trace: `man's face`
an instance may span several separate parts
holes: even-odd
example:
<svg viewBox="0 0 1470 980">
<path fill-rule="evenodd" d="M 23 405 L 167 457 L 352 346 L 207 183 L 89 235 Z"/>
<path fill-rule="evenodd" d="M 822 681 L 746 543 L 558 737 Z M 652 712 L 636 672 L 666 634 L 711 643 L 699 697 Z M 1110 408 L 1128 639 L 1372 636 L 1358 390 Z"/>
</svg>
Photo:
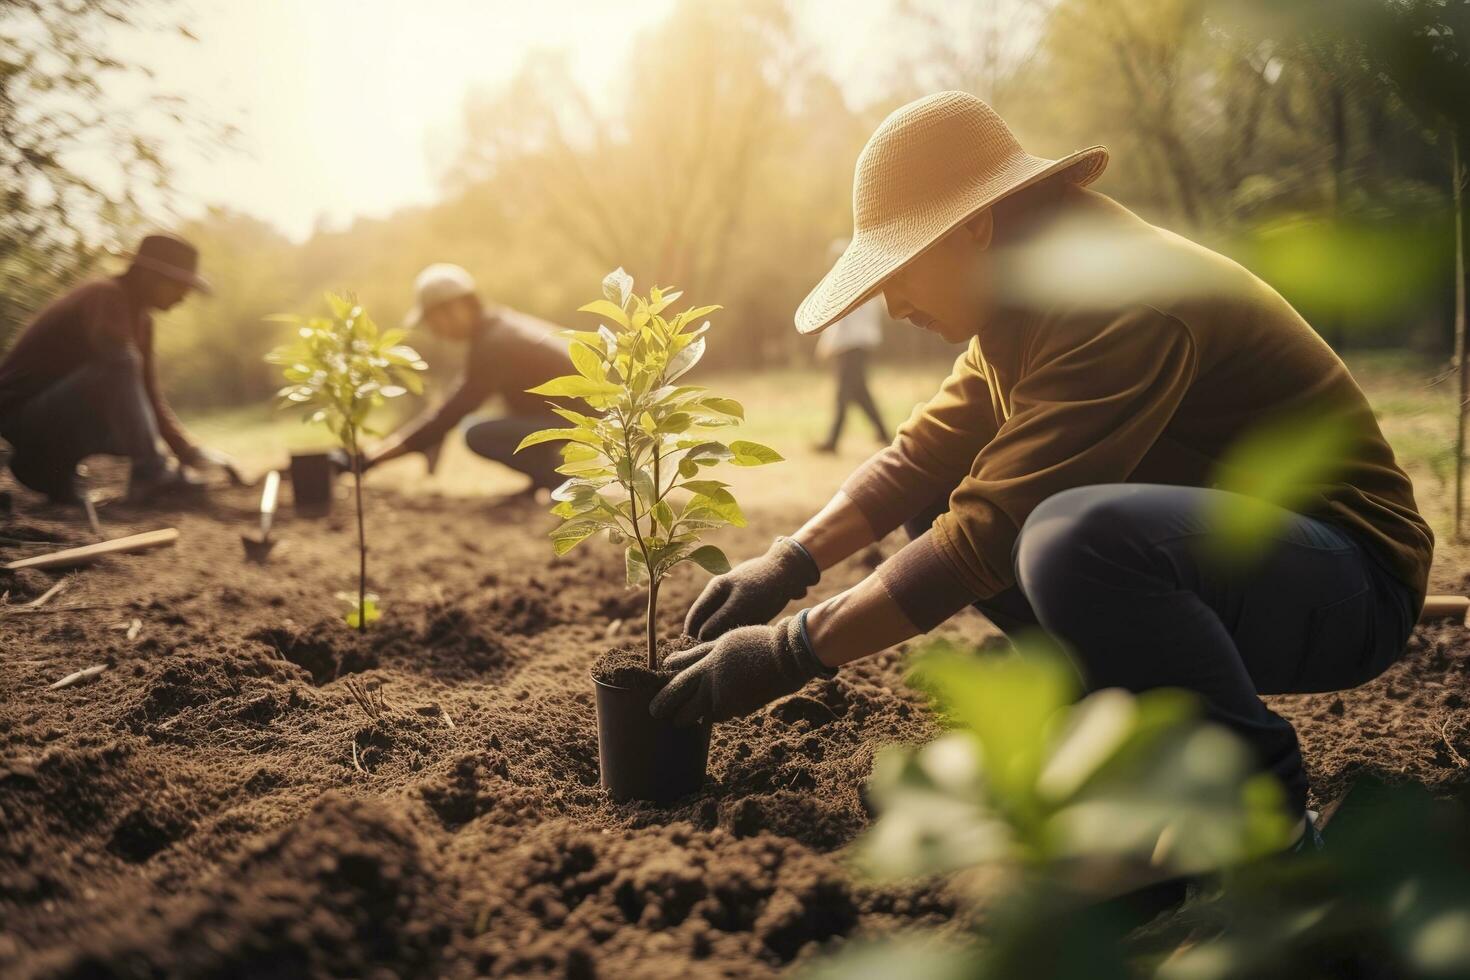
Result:
<svg viewBox="0 0 1470 980">
<path fill-rule="evenodd" d="M 423 325 L 434 336 L 443 340 L 461 342 L 468 340 L 480 318 L 480 305 L 478 299 L 472 295 L 432 306 L 424 312 Z"/>
<path fill-rule="evenodd" d="M 146 282 L 145 304 L 151 309 L 162 311 L 168 311 L 181 302 L 191 292 L 191 287 L 185 283 L 167 276 L 156 274 L 150 274 Z"/>
<path fill-rule="evenodd" d="M 882 289 L 889 315 L 896 319 L 903 319 L 952 343 L 964 343 L 977 334 L 990 312 L 994 292 L 988 251 L 992 227 L 990 213 L 986 212 L 955 230 L 890 279 Z"/>
</svg>

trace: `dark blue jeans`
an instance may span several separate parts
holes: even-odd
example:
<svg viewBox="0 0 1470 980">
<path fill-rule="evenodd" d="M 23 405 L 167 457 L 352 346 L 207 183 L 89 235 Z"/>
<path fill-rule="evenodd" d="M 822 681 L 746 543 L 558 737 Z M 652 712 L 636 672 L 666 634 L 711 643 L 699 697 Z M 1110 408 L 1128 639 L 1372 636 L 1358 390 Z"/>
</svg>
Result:
<svg viewBox="0 0 1470 980">
<path fill-rule="evenodd" d="M 1294 728 L 1260 701 L 1261 694 L 1308 693 L 1348 689 L 1372 680 L 1401 657 L 1418 614 L 1418 595 L 1386 570 L 1351 533 L 1321 520 L 1284 511 L 1263 555 L 1251 563 L 1221 562 L 1209 548 L 1223 491 L 1162 485 L 1116 484 L 1075 488 L 1046 499 L 1025 521 L 1014 552 L 1018 586 L 975 605 L 1003 632 L 1039 626 L 1069 649 L 1089 691 L 1116 686 L 1134 692 L 1163 687 L 1189 689 L 1202 699 L 1207 716 L 1240 736 L 1282 784 L 1294 813 L 1305 809 L 1308 785 Z M 911 536 L 927 530 L 937 511 L 905 525 Z"/>
<path fill-rule="evenodd" d="M 157 422 L 143 382 L 141 354 L 129 346 L 96 359 L 51 385 L 31 400 L 0 417 L 0 433 L 15 449 L 10 468 L 20 482 L 40 492 L 57 495 L 68 492 L 78 463 L 89 455 L 106 454 L 131 458 L 135 477 L 155 474 L 166 468 L 166 457 L 159 451 Z"/>
<path fill-rule="evenodd" d="M 560 427 L 567 425 L 559 416 L 549 414 L 542 416 L 511 416 L 480 421 L 469 426 L 465 433 L 466 443 L 471 450 L 481 457 L 495 461 L 525 474 L 531 478 L 533 488 L 554 488 L 566 479 L 555 470 L 561 464 L 560 449 L 562 443 L 541 443 L 516 454 L 515 449 L 527 435 L 540 429 Z"/>
</svg>

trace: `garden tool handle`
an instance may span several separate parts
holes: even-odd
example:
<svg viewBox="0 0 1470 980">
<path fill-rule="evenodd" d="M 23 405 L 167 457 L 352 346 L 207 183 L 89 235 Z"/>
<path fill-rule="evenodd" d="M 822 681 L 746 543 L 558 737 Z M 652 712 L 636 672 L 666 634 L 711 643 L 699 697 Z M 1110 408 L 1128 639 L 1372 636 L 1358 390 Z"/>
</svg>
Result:
<svg viewBox="0 0 1470 980">
<path fill-rule="evenodd" d="M 260 506 L 261 534 L 262 540 L 267 540 L 270 534 L 277 503 L 280 480 L 280 472 L 272 469 L 265 477 Z"/>
</svg>

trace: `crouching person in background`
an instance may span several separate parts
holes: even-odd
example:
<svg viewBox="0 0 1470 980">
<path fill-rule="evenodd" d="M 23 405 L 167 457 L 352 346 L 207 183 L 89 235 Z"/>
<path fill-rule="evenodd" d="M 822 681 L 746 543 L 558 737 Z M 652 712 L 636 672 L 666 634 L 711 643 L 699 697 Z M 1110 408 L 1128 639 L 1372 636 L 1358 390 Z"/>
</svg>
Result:
<svg viewBox="0 0 1470 980">
<path fill-rule="evenodd" d="M 60 503 L 79 503 L 77 468 L 82 459 L 98 453 L 130 458 L 129 499 L 141 501 L 202 487 L 186 468 L 223 467 L 233 481 L 241 482 L 236 465 L 227 455 L 194 444 L 166 402 L 158 380 L 152 312 L 170 310 L 193 291 L 209 292 L 208 283 L 197 273 L 198 253 L 191 244 L 164 234 L 144 238 L 125 274 L 81 284 L 43 309 L 23 331 L 0 365 L 0 433 L 14 448 L 9 468 L 19 483 Z M 160 438 L 177 460 L 177 465 L 159 447 Z"/>
<path fill-rule="evenodd" d="M 566 372 L 568 361 L 567 344 L 556 335 L 557 327 L 505 307 L 491 308 L 483 302 L 469 273 L 459 266 L 440 263 L 425 268 L 416 279 L 416 302 L 405 321 L 409 327 L 421 325 L 437 338 L 466 346 L 463 374 L 455 391 L 443 403 L 401 428 L 363 462 L 369 468 L 408 454 L 423 453 L 432 469 L 446 435 L 491 396 L 498 396 L 506 408 L 506 415 L 474 422 L 464 432 L 467 446 L 478 455 L 524 473 L 532 480 L 527 492 L 553 487 L 564 479 L 555 472 L 561 461 L 557 446 L 545 444 L 514 453 L 521 440 L 531 432 L 561 424 L 561 420 L 549 411 L 546 398 L 526 391 Z"/>
</svg>

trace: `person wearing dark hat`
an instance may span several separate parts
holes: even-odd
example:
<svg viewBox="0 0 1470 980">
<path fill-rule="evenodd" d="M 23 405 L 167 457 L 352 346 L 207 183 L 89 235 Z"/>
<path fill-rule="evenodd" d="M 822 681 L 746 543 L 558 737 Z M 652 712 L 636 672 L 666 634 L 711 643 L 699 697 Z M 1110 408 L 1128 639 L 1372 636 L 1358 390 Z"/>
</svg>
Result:
<svg viewBox="0 0 1470 980">
<path fill-rule="evenodd" d="M 526 474 L 531 480 L 528 493 L 554 487 L 565 479 L 555 472 L 561 461 L 557 447 L 546 444 L 515 453 L 520 441 L 529 433 L 561 423 L 547 408 L 548 399 L 526 391 L 564 373 L 568 362 L 567 346 L 552 325 L 509 308 L 486 308 L 469 273 L 460 266 L 440 262 L 424 269 L 415 282 L 415 304 L 405 319 L 406 327 L 421 326 L 439 339 L 466 345 L 465 369 L 457 388 L 446 400 L 392 435 L 364 461 L 367 468 L 412 453 L 422 453 L 433 465 L 446 435 L 490 397 L 499 396 L 508 414 L 475 422 L 464 432 L 467 445 L 475 454 Z"/>
<path fill-rule="evenodd" d="M 222 467 L 235 483 L 241 480 L 232 458 L 193 442 L 167 403 L 159 382 L 154 345 L 153 312 L 170 310 L 192 292 L 209 292 L 209 284 L 198 272 L 198 252 L 191 244 L 170 235 L 145 236 L 124 274 L 83 283 L 42 309 L 21 333 L 0 364 L 0 435 L 13 446 L 10 470 L 19 483 L 58 502 L 78 501 L 77 464 L 94 453 L 130 458 L 129 498 L 143 500 L 199 485 L 184 468 Z M 180 464 L 176 467 L 158 446 L 161 439 Z"/>
<path fill-rule="evenodd" d="M 1026 154 L 991 107 L 965 93 L 947 92 L 902 107 L 880 125 L 856 163 L 853 241 L 795 313 L 799 333 L 815 334 L 881 292 L 890 315 L 966 347 L 936 394 L 800 530 L 709 583 L 688 613 L 684 630 L 704 642 L 665 661 L 677 674 L 651 703 L 652 714 L 680 722 L 735 718 L 842 666 L 930 630 L 972 605 L 1004 632 L 1039 628 L 1067 649 L 1088 690 L 1178 688 L 1195 693 L 1209 718 L 1233 732 L 1279 782 L 1303 844 L 1317 841 L 1306 811 L 1309 785 L 1295 731 L 1259 695 L 1340 690 L 1366 683 L 1401 657 L 1424 600 L 1434 538 L 1364 396 L 1342 362 L 1281 295 L 1237 263 L 1146 222 L 1088 185 L 1105 168 L 1107 151 L 1095 146 L 1054 162 Z M 1297 433 L 1302 419 L 1335 430 L 1331 460 L 1288 506 L 1214 488 L 1243 438 L 1262 431 Z M 773 625 L 764 625 L 813 587 L 824 571 L 902 525 L 913 539 L 856 586 Z M 1222 559 L 1234 513 L 1261 519 L 1254 561 Z"/>
</svg>

